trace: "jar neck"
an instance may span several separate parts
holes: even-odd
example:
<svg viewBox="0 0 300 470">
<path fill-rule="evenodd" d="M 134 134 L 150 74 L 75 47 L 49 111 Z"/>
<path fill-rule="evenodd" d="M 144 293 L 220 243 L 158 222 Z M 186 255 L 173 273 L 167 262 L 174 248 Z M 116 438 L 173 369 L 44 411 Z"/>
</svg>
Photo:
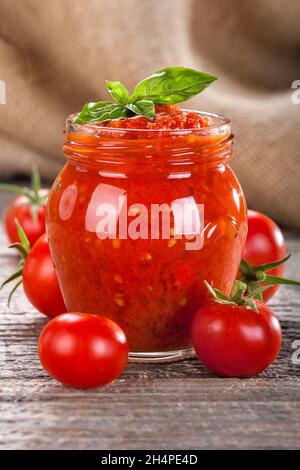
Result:
<svg viewBox="0 0 300 470">
<path fill-rule="evenodd" d="M 197 129 L 166 131 L 131 129 L 120 129 L 101 127 L 95 125 L 76 125 L 73 120 L 68 118 L 66 136 L 63 148 L 65 155 L 71 163 L 90 169 L 101 170 L 103 166 L 122 167 L 132 168 L 134 172 L 154 170 L 162 171 L 163 168 L 172 167 L 182 168 L 187 167 L 191 168 L 196 165 L 203 165 L 212 168 L 226 165 L 229 158 L 232 154 L 233 136 L 230 129 L 230 123 L 226 122 L 221 125 Z"/>
</svg>

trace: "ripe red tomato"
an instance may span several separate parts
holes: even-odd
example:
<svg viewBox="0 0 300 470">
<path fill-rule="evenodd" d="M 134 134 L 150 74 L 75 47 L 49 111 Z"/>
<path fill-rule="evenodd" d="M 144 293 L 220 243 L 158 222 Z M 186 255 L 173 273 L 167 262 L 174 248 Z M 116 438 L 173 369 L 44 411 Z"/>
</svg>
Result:
<svg viewBox="0 0 300 470">
<path fill-rule="evenodd" d="M 23 285 L 26 296 L 33 306 L 42 313 L 49 317 L 53 317 L 67 311 L 61 292 L 57 276 L 53 262 L 51 258 L 48 242 L 46 234 L 43 234 L 33 246 L 26 257 L 23 269 Z"/>
<path fill-rule="evenodd" d="M 217 375 L 224 377 L 249 377 L 260 373 L 274 361 L 280 350 L 282 338 L 280 323 L 270 308 L 260 301 L 255 301 L 259 314 L 252 310 L 248 305 L 225 304 L 215 301 L 211 301 L 197 312 L 193 320 L 191 330 L 192 341 L 197 355 L 206 367 Z"/>
<path fill-rule="evenodd" d="M 51 376 L 64 384 L 78 388 L 88 388 L 102 386 L 114 380 L 123 372 L 128 360 L 128 346 L 126 337 L 122 329 L 115 323 L 106 317 L 75 312 L 63 314 L 50 321 L 43 329 L 39 339 L 39 355 L 42 365 Z"/>
<path fill-rule="evenodd" d="M 258 265 L 270 263 L 283 259 L 286 255 L 286 250 L 284 238 L 282 232 L 276 223 L 264 214 L 253 210 L 248 210 L 248 234 L 242 257 L 252 265 Z M 273 296 L 279 287 L 279 285 L 275 285 L 263 292 L 263 298 L 265 302 Z M 282 264 L 266 272 L 273 275 L 282 277 L 284 272 L 284 265 Z"/>
<path fill-rule="evenodd" d="M 11 243 L 19 242 L 20 241 L 15 221 L 16 218 L 26 234 L 31 246 L 35 243 L 40 236 L 45 233 L 46 204 L 39 204 L 36 208 L 36 213 L 34 218 L 31 211 L 31 201 L 27 196 L 21 195 L 14 199 L 7 209 L 5 219 L 5 226 L 7 235 Z M 46 195 L 48 191 L 44 190 L 40 190 L 40 196 Z"/>
</svg>

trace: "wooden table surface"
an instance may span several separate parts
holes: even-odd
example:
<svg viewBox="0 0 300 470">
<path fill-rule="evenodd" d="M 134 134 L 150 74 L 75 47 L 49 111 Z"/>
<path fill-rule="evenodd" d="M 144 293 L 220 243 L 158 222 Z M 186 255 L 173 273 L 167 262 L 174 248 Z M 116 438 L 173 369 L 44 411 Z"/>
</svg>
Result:
<svg viewBox="0 0 300 470">
<path fill-rule="evenodd" d="M 300 364 L 292 360 L 292 355 L 297 356 L 293 342 L 298 340 L 300 345 L 300 291 L 293 287 L 283 287 L 270 304 L 281 318 L 284 338 L 280 357 L 268 370 L 256 378 L 248 379 L 220 379 L 212 375 L 195 359 L 164 365 L 152 365 L 130 364 L 122 377 L 104 388 L 88 391 L 80 391 L 65 387 L 48 377 L 41 367 L 37 355 L 37 338 L 46 320 L 28 304 L 21 288 L 17 292 L 9 310 L 6 305 L 7 290 L 0 297 L 0 449 L 171 449 L 186 450 L 191 449 L 300 448 Z M 0 275 L 2 280 L 17 266 L 17 257 L 6 248 L 7 243 L 1 226 L 0 243 Z M 289 252 L 295 253 L 292 260 L 288 262 L 287 274 L 300 278 L 300 236 L 286 232 Z M 0 206 L 2 214 L 11 195 L 0 192 Z"/>
</svg>

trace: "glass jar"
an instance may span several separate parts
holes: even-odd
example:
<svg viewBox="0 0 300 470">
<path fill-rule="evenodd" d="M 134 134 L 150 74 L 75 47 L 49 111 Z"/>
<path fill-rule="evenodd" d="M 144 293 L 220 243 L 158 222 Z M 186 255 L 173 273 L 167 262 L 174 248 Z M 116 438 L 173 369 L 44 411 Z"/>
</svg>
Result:
<svg viewBox="0 0 300 470">
<path fill-rule="evenodd" d="M 64 149 L 67 162 L 54 182 L 48 202 L 47 230 L 51 252 L 57 271 L 67 310 L 92 313 L 107 316 L 119 324 L 127 335 L 131 358 L 138 360 L 162 361 L 183 358 L 192 353 L 189 331 L 192 316 L 209 296 L 203 281 L 207 280 L 213 286 L 229 294 L 237 273 L 247 230 L 246 203 L 240 186 L 228 163 L 232 150 L 232 137 L 229 121 L 220 116 L 200 113 L 211 118 L 211 126 L 189 130 L 143 130 L 106 128 L 95 124 L 75 125 L 73 115 L 68 118 Z"/>
</svg>

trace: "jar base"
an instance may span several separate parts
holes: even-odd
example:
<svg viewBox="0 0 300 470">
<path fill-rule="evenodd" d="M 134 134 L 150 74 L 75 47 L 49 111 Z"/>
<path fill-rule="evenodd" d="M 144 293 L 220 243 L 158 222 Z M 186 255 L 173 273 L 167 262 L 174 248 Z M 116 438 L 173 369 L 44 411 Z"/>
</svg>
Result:
<svg viewBox="0 0 300 470">
<path fill-rule="evenodd" d="M 189 358 L 194 357 L 195 353 L 193 348 L 178 350 L 171 351 L 153 352 L 129 352 L 129 362 L 140 363 L 165 363 L 178 361 Z"/>
</svg>

